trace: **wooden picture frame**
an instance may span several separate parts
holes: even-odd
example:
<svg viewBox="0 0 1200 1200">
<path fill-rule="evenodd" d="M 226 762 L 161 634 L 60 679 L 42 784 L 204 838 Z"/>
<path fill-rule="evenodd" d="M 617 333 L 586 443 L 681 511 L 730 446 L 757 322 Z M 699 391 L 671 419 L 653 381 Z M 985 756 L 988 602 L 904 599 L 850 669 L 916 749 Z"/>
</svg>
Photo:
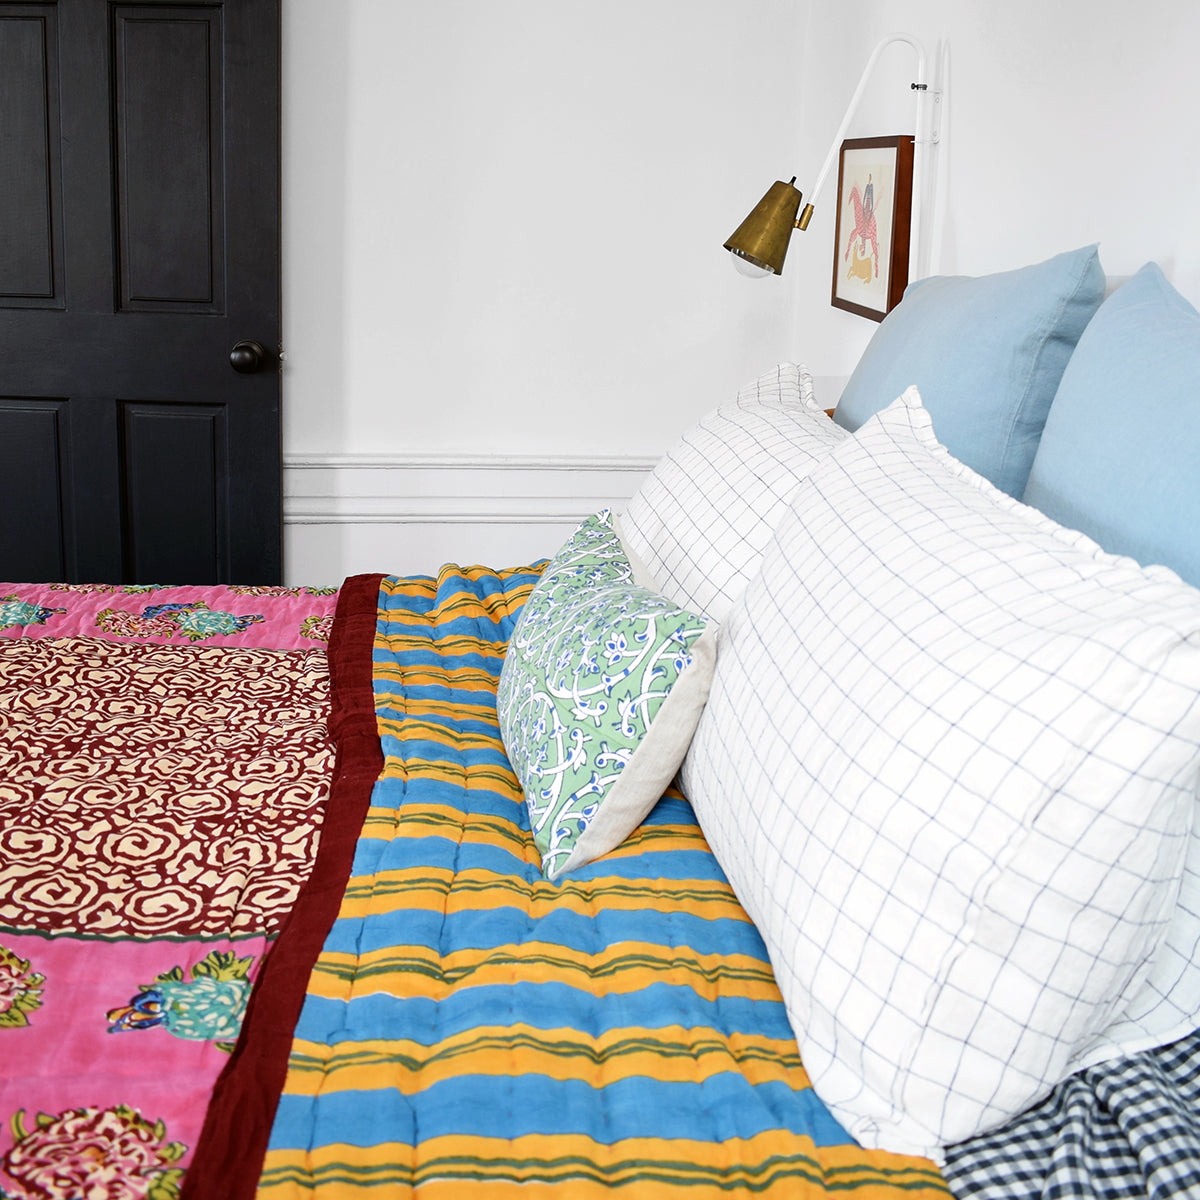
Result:
<svg viewBox="0 0 1200 1200">
<path fill-rule="evenodd" d="M 912 135 L 844 140 L 839 155 L 836 231 L 831 300 L 832 305 L 879 322 L 900 301 L 908 281 L 914 147 Z"/>
</svg>

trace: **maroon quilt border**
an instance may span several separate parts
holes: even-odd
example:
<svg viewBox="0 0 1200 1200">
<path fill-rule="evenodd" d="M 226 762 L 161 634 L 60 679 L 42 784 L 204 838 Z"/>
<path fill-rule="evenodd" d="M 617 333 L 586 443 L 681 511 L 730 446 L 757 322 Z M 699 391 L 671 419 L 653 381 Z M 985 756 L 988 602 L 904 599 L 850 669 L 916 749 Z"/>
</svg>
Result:
<svg viewBox="0 0 1200 1200">
<path fill-rule="evenodd" d="M 184 1175 L 181 1200 L 240 1199 L 254 1197 L 291 1049 L 293 1030 L 299 1018 L 311 969 L 337 915 L 373 787 L 383 763 L 375 717 L 372 665 L 381 574 L 350 576 L 341 587 L 328 649 L 331 689 L 329 729 L 336 751 L 333 780 L 313 871 L 268 955 L 250 1001 L 237 1045 L 216 1083 L 193 1158 Z"/>
</svg>

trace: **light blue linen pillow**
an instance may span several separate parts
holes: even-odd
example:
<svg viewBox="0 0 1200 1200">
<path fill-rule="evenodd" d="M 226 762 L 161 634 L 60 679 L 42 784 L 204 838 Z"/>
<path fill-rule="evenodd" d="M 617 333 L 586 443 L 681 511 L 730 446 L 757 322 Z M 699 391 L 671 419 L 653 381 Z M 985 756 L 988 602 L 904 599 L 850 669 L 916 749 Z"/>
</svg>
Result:
<svg viewBox="0 0 1200 1200">
<path fill-rule="evenodd" d="M 503 744 L 525 795 L 534 839 L 547 878 L 554 879 L 611 851 L 629 836 L 652 809 L 679 768 L 705 704 L 715 662 L 715 635 L 703 618 L 635 582 L 635 571 L 607 509 L 584 521 L 550 563 L 526 603 L 509 642 L 497 692 L 496 706 Z"/>
<path fill-rule="evenodd" d="M 1195 449 L 1200 443 L 1200 314 L 1166 279 L 1157 264 L 1149 263 L 1105 301 L 1079 342 L 1053 402 L 1023 499 L 1058 522 L 1086 533 L 1109 552 L 1128 555 L 1144 565 L 1165 564 L 1193 585 L 1200 586 L 1200 470 Z"/>
<path fill-rule="evenodd" d="M 1059 255 L 1039 264 L 982 277 L 942 276 L 917 281 L 907 287 L 902 301 L 881 323 L 852 375 L 835 412 L 835 421 L 852 431 L 914 384 L 919 388 L 939 441 L 956 457 L 1012 496 L 1021 497 L 1051 402 L 1074 346 L 1104 297 L 1105 279 L 1094 245 Z"/>
</svg>

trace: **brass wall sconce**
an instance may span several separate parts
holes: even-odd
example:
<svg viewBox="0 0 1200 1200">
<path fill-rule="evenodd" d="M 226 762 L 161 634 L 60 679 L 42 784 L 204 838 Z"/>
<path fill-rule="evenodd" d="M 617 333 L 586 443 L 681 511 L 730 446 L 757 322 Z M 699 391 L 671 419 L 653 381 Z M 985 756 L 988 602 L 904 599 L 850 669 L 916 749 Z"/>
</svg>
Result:
<svg viewBox="0 0 1200 1200">
<path fill-rule="evenodd" d="M 795 176 L 787 183 L 777 180 L 724 244 L 741 272 L 753 276 L 780 275 L 793 228 L 806 229 L 849 125 L 860 103 L 867 84 L 884 49 L 897 41 L 909 45 L 917 55 L 916 78 L 910 88 L 916 96 L 915 139 L 919 150 L 923 143 L 924 110 L 929 91 L 926 75 L 926 56 L 922 44 L 910 34 L 896 33 L 885 38 L 873 50 L 837 131 L 808 202 L 800 212 L 802 194 L 795 186 Z M 920 243 L 919 206 L 922 154 L 914 158 L 911 243 L 917 250 L 912 257 L 919 271 L 919 251 Z M 935 144 L 938 140 L 938 123 L 935 117 L 930 135 L 925 141 Z M 941 92 L 933 94 L 936 114 Z"/>
</svg>

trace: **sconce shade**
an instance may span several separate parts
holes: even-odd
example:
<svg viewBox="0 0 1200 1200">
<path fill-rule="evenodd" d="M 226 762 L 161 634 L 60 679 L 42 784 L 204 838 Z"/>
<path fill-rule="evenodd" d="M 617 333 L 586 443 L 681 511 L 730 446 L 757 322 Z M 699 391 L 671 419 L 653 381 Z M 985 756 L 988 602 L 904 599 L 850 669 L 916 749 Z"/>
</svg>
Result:
<svg viewBox="0 0 1200 1200">
<path fill-rule="evenodd" d="M 736 230 L 724 244 L 725 249 L 758 267 L 776 274 L 781 274 L 788 245 L 802 197 L 801 192 L 795 187 L 793 182 L 776 181 Z"/>
</svg>

